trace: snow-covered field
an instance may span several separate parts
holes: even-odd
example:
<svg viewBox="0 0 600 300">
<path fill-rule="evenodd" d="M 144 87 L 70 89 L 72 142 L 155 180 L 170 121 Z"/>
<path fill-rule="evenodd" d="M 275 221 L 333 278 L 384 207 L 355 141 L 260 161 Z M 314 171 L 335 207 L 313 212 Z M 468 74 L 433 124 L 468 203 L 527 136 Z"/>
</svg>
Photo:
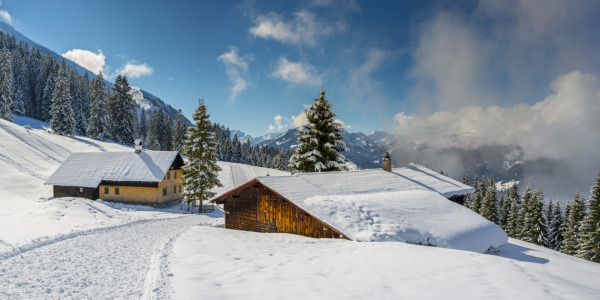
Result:
<svg viewBox="0 0 600 300">
<path fill-rule="evenodd" d="M 600 265 L 584 261 L 512 239 L 498 254 L 486 254 L 392 242 L 372 243 L 309 238 L 285 234 L 264 234 L 229 230 L 213 227 L 223 223 L 222 211 L 203 216 L 184 214 L 178 207 L 163 209 L 107 203 L 77 198 L 51 198 L 52 188 L 42 184 L 71 152 L 98 151 L 134 151 L 130 148 L 80 137 L 62 137 L 45 132 L 43 123 L 24 118 L 16 118 L 15 123 L 28 126 L 21 126 L 0 120 L 0 299 L 93 298 L 195 299 L 202 298 L 447 298 L 515 298 L 529 299 L 538 296 L 549 298 L 600 299 Z M 224 186 L 215 192 L 222 193 L 257 176 L 288 174 L 280 171 L 222 162 L 220 179 Z"/>
</svg>

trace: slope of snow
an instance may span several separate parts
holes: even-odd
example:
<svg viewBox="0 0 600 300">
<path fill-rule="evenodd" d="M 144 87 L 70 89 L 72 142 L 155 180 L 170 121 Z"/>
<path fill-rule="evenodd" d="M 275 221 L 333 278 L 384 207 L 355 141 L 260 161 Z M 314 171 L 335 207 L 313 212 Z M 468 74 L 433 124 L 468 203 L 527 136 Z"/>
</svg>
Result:
<svg viewBox="0 0 600 300">
<path fill-rule="evenodd" d="M 203 297 L 219 299 L 372 299 L 560 299 L 598 299 L 600 295 L 600 264 L 591 263 L 550 250 L 513 239 L 496 255 L 484 254 L 433 247 L 426 247 L 402 243 L 362 243 L 328 239 L 315 239 L 287 234 L 265 234 L 198 226 L 194 226 L 174 243 L 171 269 L 173 275 L 174 299 L 197 299 L 200 292 Z"/>
</svg>

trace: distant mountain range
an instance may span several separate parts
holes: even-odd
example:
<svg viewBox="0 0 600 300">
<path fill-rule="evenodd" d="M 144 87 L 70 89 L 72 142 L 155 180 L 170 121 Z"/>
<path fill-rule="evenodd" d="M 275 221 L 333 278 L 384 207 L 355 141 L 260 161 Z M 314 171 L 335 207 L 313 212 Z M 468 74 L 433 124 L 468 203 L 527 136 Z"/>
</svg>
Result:
<svg viewBox="0 0 600 300">
<path fill-rule="evenodd" d="M 0 22 L 0 30 L 6 34 L 13 35 L 17 41 L 21 41 L 28 44 L 32 48 L 38 48 L 42 54 L 51 56 L 60 61 L 64 59 L 68 66 L 83 75 L 87 72 L 90 79 L 95 78 L 96 74 L 93 73 L 75 62 L 64 57 L 50 49 L 39 44 L 30 39 L 9 25 L 3 22 Z M 146 91 L 136 87 L 132 87 L 131 94 L 136 102 L 138 107 L 138 115 L 142 107 L 148 111 L 146 112 L 152 112 L 160 107 L 174 120 L 177 114 L 177 110 L 157 97 Z M 106 81 L 108 87 L 112 87 L 113 85 L 111 81 Z M 185 120 L 190 124 L 189 120 Z"/>
</svg>

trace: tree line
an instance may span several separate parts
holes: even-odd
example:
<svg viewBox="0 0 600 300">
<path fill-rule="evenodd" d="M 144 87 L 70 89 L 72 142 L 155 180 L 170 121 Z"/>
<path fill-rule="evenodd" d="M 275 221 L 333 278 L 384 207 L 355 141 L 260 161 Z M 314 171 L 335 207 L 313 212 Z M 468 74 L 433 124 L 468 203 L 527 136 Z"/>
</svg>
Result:
<svg viewBox="0 0 600 300">
<path fill-rule="evenodd" d="M 559 201 L 554 202 L 550 200 L 546 203 L 541 189 L 533 190 L 529 184 L 521 196 L 516 183 L 512 185 L 505 191 L 498 192 L 492 177 L 483 177 L 480 181 L 476 176 L 472 185 L 476 191 L 465 198 L 464 205 L 504 229 L 508 236 L 595 262 L 600 262 L 600 171 L 591 190 L 591 198 L 587 200 L 577 191 L 572 199 L 568 202 L 563 210 Z M 470 184 L 466 174 L 461 181 L 465 184 Z"/>
</svg>

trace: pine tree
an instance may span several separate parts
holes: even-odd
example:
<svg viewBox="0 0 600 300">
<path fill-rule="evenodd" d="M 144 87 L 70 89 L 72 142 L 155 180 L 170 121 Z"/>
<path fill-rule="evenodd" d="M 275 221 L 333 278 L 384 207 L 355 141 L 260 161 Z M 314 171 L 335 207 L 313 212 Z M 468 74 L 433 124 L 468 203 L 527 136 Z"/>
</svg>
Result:
<svg viewBox="0 0 600 300">
<path fill-rule="evenodd" d="M 499 203 L 500 211 L 499 222 L 501 227 L 505 230 L 508 223 L 508 217 L 510 213 L 511 206 L 511 202 L 507 195 L 507 193 L 502 193 Z"/>
<path fill-rule="evenodd" d="M 56 80 L 56 84 L 52 100 L 52 106 L 50 112 L 51 117 L 50 126 L 53 132 L 60 135 L 65 135 L 69 136 L 74 134 L 75 128 L 75 123 L 71 100 L 69 77 L 68 73 L 69 71 L 65 62 L 63 59 Z"/>
<path fill-rule="evenodd" d="M 518 198 L 509 196 L 510 205 L 510 209 L 507 217 L 507 221 L 504 229 L 509 237 L 518 238 L 520 232 L 519 223 L 519 219 L 520 205 L 518 201 Z"/>
<path fill-rule="evenodd" d="M 524 241 L 533 242 L 531 236 L 529 235 L 533 230 L 533 223 L 532 208 L 533 196 L 530 185 L 528 185 L 523 196 L 521 206 L 520 206 L 518 223 L 519 233 L 517 234 L 517 238 Z"/>
<path fill-rule="evenodd" d="M 531 204 L 531 214 L 532 222 L 531 231 L 527 234 L 528 238 L 524 241 L 530 241 L 538 245 L 546 247 L 548 246 L 547 233 L 548 231 L 546 226 L 547 222 L 544 215 L 543 202 L 543 195 L 541 189 L 537 189 L 534 194 Z"/>
<path fill-rule="evenodd" d="M 136 104 L 131 95 L 129 94 L 131 89 L 125 75 L 118 75 L 114 82 L 113 93 L 110 97 L 109 101 L 109 105 L 111 124 L 111 135 L 114 142 L 125 145 L 132 145 L 134 140 L 134 117 L 136 117 Z"/>
<path fill-rule="evenodd" d="M 149 126 L 148 121 L 146 114 L 146 110 L 142 108 L 141 107 L 140 120 L 140 136 L 143 141 L 145 146 L 146 146 L 147 142 L 147 138 L 148 126 Z"/>
<path fill-rule="evenodd" d="M 600 172 L 599 172 L 594 185 L 591 190 L 592 194 L 591 198 L 587 203 L 587 207 L 586 214 L 581 224 L 578 245 L 577 256 L 584 259 L 599 263 L 600 261 Z"/>
<path fill-rule="evenodd" d="M 495 186 L 491 177 L 485 182 L 485 184 L 482 188 L 486 191 L 481 205 L 480 214 L 485 218 L 492 222 L 496 223 L 498 222 L 497 209 L 498 204 L 497 203 L 497 199 Z"/>
<path fill-rule="evenodd" d="M 71 70 L 69 78 L 70 84 L 70 91 L 71 95 L 75 122 L 75 132 L 80 135 L 85 135 L 87 131 L 88 123 L 88 119 L 86 116 L 86 111 L 89 107 L 89 103 L 84 103 L 85 100 L 81 86 L 81 82 L 80 77 L 78 72 L 74 70 Z"/>
<path fill-rule="evenodd" d="M 576 255 L 578 250 L 578 246 L 580 231 L 581 222 L 583 221 L 585 213 L 585 207 L 583 198 L 577 191 L 572 202 L 568 206 L 568 210 L 569 212 L 566 218 L 565 230 L 563 234 L 564 237 L 563 242 L 561 249 L 561 252 L 570 255 Z"/>
<path fill-rule="evenodd" d="M 470 205 L 472 210 L 477 213 L 481 215 L 481 210 L 484 197 L 484 186 L 485 178 L 482 178 L 483 182 L 478 182 L 475 187 L 475 191 Z"/>
<path fill-rule="evenodd" d="M 90 97 L 91 105 L 89 123 L 87 133 L 89 137 L 97 140 L 106 141 L 110 139 L 110 124 L 108 104 L 108 97 L 106 91 L 106 85 L 102 73 L 100 72 L 93 81 L 90 91 Z"/>
<path fill-rule="evenodd" d="M 564 227 L 562 213 L 560 206 L 560 202 L 558 200 L 553 208 L 551 218 L 548 220 L 550 224 L 549 228 L 548 239 L 549 247 L 556 251 L 560 251 L 562 243 L 563 237 L 563 233 Z"/>
<path fill-rule="evenodd" d="M 183 141 L 185 138 L 185 133 L 187 129 L 183 115 L 181 110 L 178 110 L 178 112 L 173 130 L 173 139 L 172 137 L 173 150 L 181 152 L 182 147 L 183 145 Z"/>
<path fill-rule="evenodd" d="M 158 109 L 154 111 L 154 112 L 150 118 L 148 130 L 147 135 L 147 148 L 151 150 L 156 150 L 158 151 L 163 149 L 162 138 L 165 135 L 163 125 L 166 123 L 163 119 L 164 116 L 162 112 L 162 108 L 159 107 Z"/>
<path fill-rule="evenodd" d="M 185 186 L 184 197 L 189 209 L 189 204 L 199 202 L 199 211 L 202 212 L 203 208 L 202 204 L 203 200 L 209 199 L 215 196 L 215 193 L 211 191 L 214 187 L 222 187 L 218 177 L 218 172 L 222 169 L 217 165 L 216 140 L 215 134 L 211 130 L 212 125 L 209 119 L 209 116 L 203 99 L 199 99 L 199 106 L 194 113 L 193 120 L 197 123 L 193 126 L 188 128 L 182 149 L 184 154 L 188 159 L 188 163 L 183 166 L 184 174 L 182 177 L 182 184 Z"/>
<path fill-rule="evenodd" d="M 25 60 L 22 56 L 19 51 L 15 51 L 14 56 L 12 61 L 13 81 L 13 114 L 22 115 L 27 115 L 29 111 L 28 111 L 30 99 L 31 99 L 30 92 L 29 80 L 26 67 Z"/>
<path fill-rule="evenodd" d="M 12 122 L 13 116 L 13 81 L 12 66 L 11 53 L 7 49 L 5 45 L 3 45 L 3 49 L 0 55 L 0 118 L 8 121 Z"/>
<path fill-rule="evenodd" d="M 241 159 L 241 149 L 237 134 L 234 134 L 234 137 L 232 141 L 232 152 L 231 161 L 237 163 L 239 163 Z"/>
<path fill-rule="evenodd" d="M 344 130 L 341 125 L 332 119 L 336 116 L 332 111 L 332 107 L 325 97 L 325 90 L 321 90 L 321 96 L 315 99 L 314 102 L 305 113 L 309 123 L 299 130 L 301 135 L 298 139 L 299 144 L 296 147 L 289 163 L 292 170 L 296 172 L 312 172 L 335 171 L 346 170 L 345 164 L 347 159 L 340 153 L 347 150 L 342 134 Z"/>
<path fill-rule="evenodd" d="M 45 122 L 49 122 L 51 118 L 50 114 L 50 110 L 52 106 L 52 100 L 56 83 L 54 73 L 52 72 L 48 76 L 42 91 L 41 97 L 40 110 L 38 114 L 41 120 Z"/>
</svg>

